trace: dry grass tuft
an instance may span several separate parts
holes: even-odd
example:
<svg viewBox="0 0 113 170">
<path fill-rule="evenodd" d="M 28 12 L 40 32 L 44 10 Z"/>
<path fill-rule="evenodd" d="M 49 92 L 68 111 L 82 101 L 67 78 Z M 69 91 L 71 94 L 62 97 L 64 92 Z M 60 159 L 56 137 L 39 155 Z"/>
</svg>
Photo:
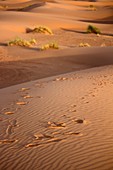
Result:
<svg viewBox="0 0 113 170">
<path fill-rule="evenodd" d="M 46 44 L 41 47 L 41 50 L 54 49 L 59 49 L 59 47 L 57 43 L 48 43 L 50 44 Z"/>
<path fill-rule="evenodd" d="M 89 7 L 92 11 L 96 11 L 97 9 L 94 5 L 90 4 L 92 5 L 89 5 Z"/>
<path fill-rule="evenodd" d="M 27 47 L 31 47 L 36 44 L 37 44 L 36 40 L 34 39 L 29 40 L 29 41 L 24 39 L 18 38 L 17 38 L 13 40 L 8 42 L 8 46 L 18 46 Z"/>
<path fill-rule="evenodd" d="M 26 29 L 26 33 L 32 33 L 30 32 L 35 33 L 40 33 L 53 35 L 53 33 L 51 29 L 45 26 L 38 26 L 34 28 L 33 29 L 29 28 Z"/>
<path fill-rule="evenodd" d="M 87 43 L 81 43 L 80 42 L 79 47 L 89 47 L 91 46 Z"/>
<path fill-rule="evenodd" d="M 99 30 L 100 29 L 92 25 L 89 25 L 87 28 L 87 33 L 90 33 L 101 34 L 101 31 Z"/>
</svg>

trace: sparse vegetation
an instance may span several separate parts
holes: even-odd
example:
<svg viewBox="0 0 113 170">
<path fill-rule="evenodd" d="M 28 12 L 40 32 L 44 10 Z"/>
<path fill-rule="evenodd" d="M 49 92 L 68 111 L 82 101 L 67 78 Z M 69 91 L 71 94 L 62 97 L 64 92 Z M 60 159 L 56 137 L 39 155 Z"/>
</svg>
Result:
<svg viewBox="0 0 113 170">
<path fill-rule="evenodd" d="M 89 8 L 94 11 L 98 10 L 97 9 L 92 3 L 90 6 L 89 4 Z"/>
<path fill-rule="evenodd" d="M 100 34 L 102 32 L 99 30 L 100 29 L 94 26 L 90 25 L 87 27 L 87 33 L 91 33 Z"/>
<path fill-rule="evenodd" d="M 41 50 L 54 49 L 59 49 L 59 48 L 58 44 L 54 43 L 48 43 L 50 44 L 46 44 L 41 47 Z"/>
<path fill-rule="evenodd" d="M 29 41 L 24 39 L 18 38 L 17 38 L 13 40 L 8 42 L 8 46 L 18 46 L 27 47 L 31 47 L 33 45 L 37 44 L 36 40 L 34 39 L 29 40 Z"/>
<path fill-rule="evenodd" d="M 6 5 L 0 5 L 0 9 L 3 10 L 5 10 L 9 7 Z"/>
<path fill-rule="evenodd" d="M 90 4 L 89 7 L 92 8 L 95 6 L 92 4 Z"/>
<path fill-rule="evenodd" d="M 53 34 L 52 30 L 45 26 L 38 26 L 33 29 L 29 28 L 26 29 L 26 33 L 30 33 L 31 32 L 36 33 L 40 33 L 53 35 Z"/>
<path fill-rule="evenodd" d="M 89 47 L 91 46 L 87 43 L 81 43 L 80 42 L 79 47 Z"/>
</svg>

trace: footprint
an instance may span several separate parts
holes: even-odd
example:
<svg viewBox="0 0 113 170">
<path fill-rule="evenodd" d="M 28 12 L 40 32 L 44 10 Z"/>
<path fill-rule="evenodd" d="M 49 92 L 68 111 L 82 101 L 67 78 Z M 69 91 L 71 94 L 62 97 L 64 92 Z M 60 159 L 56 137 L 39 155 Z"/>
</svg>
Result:
<svg viewBox="0 0 113 170">
<path fill-rule="evenodd" d="M 77 105 L 76 104 L 72 104 L 71 107 L 76 107 Z"/>
<path fill-rule="evenodd" d="M 63 140 L 67 138 L 53 138 L 51 140 L 50 138 L 47 142 L 49 143 L 50 142 L 58 142 Z"/>
<path fill-rule="evenodd" d="M 29 90 L 31 88 L 22 88 L 18 91 L 23 92 Z"/>
<path fill-rule="evenodd" d="M 55 137 L 49 134 L 44 134 L 38 133 L 40 134 L 34 134 L 34 137 L 38 140 L 39 140 L 46 139 L 44 140 L 50 139 Z"/>
<path fill-rule="evenodd" d="M 40 140 L 44 138 L 44 135 L 40 133 L 38 134 L 34 134 L 34 137 L 38 140 Z"/>
<path fill-rule="evenodd" d="M 12 125 L 8 125 L 7 130 L 6 128 L 6 133 L 7 135 L 11 135 L 13 131 L 12 127 L 13 129 L 13 126 Z"/>
<path fill-rule="evenodd" d="M 25 148 L 34 147 L 41 145 L 37 143 L 30 143 L 26 145 L 25 144 Z"/>
<path fill-rule="evenodd" d="M 8 110 L 10 108 L 3 108 L 2 107 L 1 112 L 4 111 Z"/>
<path fill-rule="evenodd" d="M 79 132 L 67 132 L 63 135 L 67 134 L 65 135 L 73 135 L 77 136 L 81 136 L 84 135 Z"/>
<path fill-rule="evenodd" d="M 14 127 L 19 126 L 17 124 L 17 120 L 15 119 L 11 121 L 10 124 Z"/>
<path fill-rule="evenodd" d="M 81 119 L 76 119 L 71 121 L 78 123 L 79 124 L 85 124 L 86 125 L 90 123 L 90 121 L 83 119 L 85 120 Z"/>
<path fill-rule="evenodd" d="M 84 120 L 80 119 L 76 119 L 71 121 L 75 122 L 79 124 L 83 124 L 84 122 Z"/>
<path fill-rule="evenodd" d="M 49 144 L 47 143 L 55 142 L 59 142 L 67 138 L 62 138 L 64 139 L 60 138 L 53 138 L 51 139 L 50 139 L 44 142 L 41 143 L 37 143 L 33 142 L 35 143 L 30 143 L 24 146 L 26 147 L 26 148 L 39 146 Z"/>
<path fill-rule="evenodd" d="M 59 77 L 54 80 L 52 81 L 61 81 L 68 80 L 68 78 L 64 77 Z"/>
<path fill-rule="evenodd" d="M 19 140 L 11 139 L 3 139 L 5 140 L 0 140 L 0 144 L 8 144 L 13 143 L 18 141 Z"/>
<path fill-rule="evenodd" d="M 62 122 L 56 123 L 58 122 L 48 122 L 48 126 L 51 128 L 62 128 L 66 127 L 66 124 Z"/>
<path fill-rule="evenodd" d="M 9 115 L 14 114 L 14 112 L 7 111 L 9 112 L 5 112 L 4 114 Z"/>
<path fill-rule="evenodd" d="M 70 109 L 66 111 L 71 112 L 76 112 L 77 110 L 76 109 L 72 110 L 74 109 Z"/>
<path fill-rule="evenodd" d="M 29 103 L 27 102 L 18 102 L 15 104 L 20 105 L 25 105 Z"/>
<path fill-rule="evenodd" d="M 34 98 L 32 96 L 28 95 L 22 97 L 25 99 Z"/>
<path fill-rule="evenodd" d="M 43 134 L 44 138 L 51 139 L 55 137 L 49 134 Z"/>
<path fill-rule="evenodd" d="M 6 131 L 6 135 L 10 135 L 14 132 L 14 128 L 18 126 L 17 124 L 17 120 L 14 119 L 14 120 L 8 122 L 10 123 L 7 128 Z"/>
<path fill-rule="evenodd" d="M 75 110 L 72 110 L 72 112 L 76 112 L 76 108 Z"/>
<path fill-rule="evenodd" d="M 62 134 L 60 132 L 52 132 L 53 136 L 54 135 Z"/>
</svg>

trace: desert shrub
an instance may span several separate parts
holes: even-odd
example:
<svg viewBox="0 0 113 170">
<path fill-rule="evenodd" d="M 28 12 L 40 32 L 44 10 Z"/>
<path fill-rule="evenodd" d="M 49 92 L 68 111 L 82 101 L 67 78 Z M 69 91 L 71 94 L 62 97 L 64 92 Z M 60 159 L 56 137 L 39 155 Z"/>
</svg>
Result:
<svg viewBox="0 0 113 170">
<path fill-rule="evenodd" d="M 6 5 L 0 5 L 0 9 L 4 10 L 8 8 L 8 6 Z"/>
<path fill-rule="evenodd" d="M 46 44 L 41 47 L 41 50 L 54 49 L 59 49 L 59 48 L 58 44 L 54 43 L 48 43 L 50 44 Z"/>
<path fill-rule="evenodd" d="M 29 40 L 29 43 L 32 45 L 36 45 L 37 43 L 38 42 L 34 39 L 30 39 L 32 40 Z"/>
<path fill-rule="evenodd" d="M 53 35 L 53 34 L 52 30 L 45 26 L 38 26 L 32 29 L 28 28 L 26 30 L 27 33 L 33 32 L 34 33 L 40 33 Z"/>
<path fill-rule="evenodd" d="M 102 32 L 99 30 L 100 29 L 94 26 L 90 25 L 87 27 L 87 33 L 91 33 L 100 34 Z"/>
<path fill-rule="evenodd" d="M 94 8 L 94 5 L 92 4 L 89 5 L 90 8 Z"/>
<path fill-rule="evenodd" d="M 79 47 L 89 47 L 91 46 L 87 43 L 81 43 L 80 42 Z"/>
<path fill-rule="evenodd" d="M 98 10 L 97 9 L 94 5 L 90 4 L 92 5 L 89 5 L 89 8 L 94 11 Z"/>
<path fill-rule="evenodd" d="M 31 47 L 31 46 L 36 44 L 36 40 L 34 39 L 29 40 L 29 41 L 24 39 L 18 38 L 17 38 L 13 40 L 8 42 L 8 45 L 11 46 L 18 46 L 27 47 Z"/>
</svg>

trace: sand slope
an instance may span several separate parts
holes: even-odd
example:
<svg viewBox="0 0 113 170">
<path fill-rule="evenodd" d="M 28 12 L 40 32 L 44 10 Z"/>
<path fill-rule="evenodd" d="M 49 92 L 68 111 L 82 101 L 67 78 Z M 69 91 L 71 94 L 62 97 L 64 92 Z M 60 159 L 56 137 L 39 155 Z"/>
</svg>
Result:
<svg viewBox="0 0 113 170">
<path fill-rule="evenodd" d="M 10 50 L 9 48 L 9 55 L 7 54 L 5 50 L 2 50 L 2 56 L 5 56 L 6 60 L 4 63 L 4 58 L 5 57 L 1 57 L 1 61 L 3 59 L 3 60 L 0 65 L 0 71 L 1 69 L 0 76 L 0 88 L 1 88 L 16 84 L 33 80 L 41 78 L 48 77 L 56 75 L 74 71 L 76 70 L 80 70 L 97 66 L 99 67 L 100 66 L 109 65 L 113 64 L 113 48 L 111 47 L 103 47 L 99 48 L 99 47 L 92 48 L 92 47 L 88 49 L 86 48 L 80 49 L 82 48 L 75 48 L 69 49 L 69 48 L 56 51 L 52 50 L 40 52 L 38 52 L 38 57 L 37 55 L 37 51 L 31 50 L 29 50 L 29 60 L 27 53 L 28 55 L 27 49 L 22 49 L 14 47 L 14 49 L 12 46 Z M 12 55 L 16 57 L 15 58 L 11 57 L 7 57 L 12 53 L 12 47 L 14 50 Z M 19 57 L 23 55 L 24 54 L 23 58 Z"/>
<path fill-rule="evenodd" d="M 0 138 L 0 168 L 7 170 L 14 169 L 18 170 L 20 169 L 24 170 L 31 169 L 46 170 L 51 169 L 64 170 L 68 169 L 73 170 L 82 170 L 80 169 L 88 170 L 92 169 L 101 170 L 113 169 L 113 137 L 112 133 L 113 129 L 112 123 L 113 119 L 112 95 L 113 83 L 113 67 L 111 66 L 102 67 L 88 70 L 55 77 L 51 77 L 50 79 L 44 79 L 29 83 L 15 86 L 0 90 L 0 97 L 4 97 L 0 105 L 1 113 L 0 127 L 2 131 Z M 14 114 L 7 115 L 7 112 L 13 112 Z M 22 103 L 26 105 L 17 105 Z M 25 96 L 29 96 L 28 98 L 24 98 Z M 25 88 L 27 89 L 20 89 Z"/>
<path fill-rule="evenodd" d="M 61 0 L 48 0 L 44 1 L 30 0 L 0 0 L 0 170 L 113 170 L 113 116 L 113 28 L 113 1 L 109 1 L 100 0 L 93 2 L 87 1 Z M 7 42 L 18 37 L 28 40 L 33 38 L 37 41 L 36 45 L 30 48 L 13 46 L 7 46 Z M 47 26 L 53 31 L 53 35 L 26 33 L 26 28 L 33 28 L 38 25 L 43 25 Z M 86 29 L 89 24 L 95 25 L 103 32 L 99 35 L 93 34 L 86 34 Z M 43 51 L 40 50 L 41 46 L 51 42 L 58 43 L 60 49 L 56 50 L 51 49 Z M 88 43 L 91 47 L 79 47 L 81 43 Z"/>
</svg>

